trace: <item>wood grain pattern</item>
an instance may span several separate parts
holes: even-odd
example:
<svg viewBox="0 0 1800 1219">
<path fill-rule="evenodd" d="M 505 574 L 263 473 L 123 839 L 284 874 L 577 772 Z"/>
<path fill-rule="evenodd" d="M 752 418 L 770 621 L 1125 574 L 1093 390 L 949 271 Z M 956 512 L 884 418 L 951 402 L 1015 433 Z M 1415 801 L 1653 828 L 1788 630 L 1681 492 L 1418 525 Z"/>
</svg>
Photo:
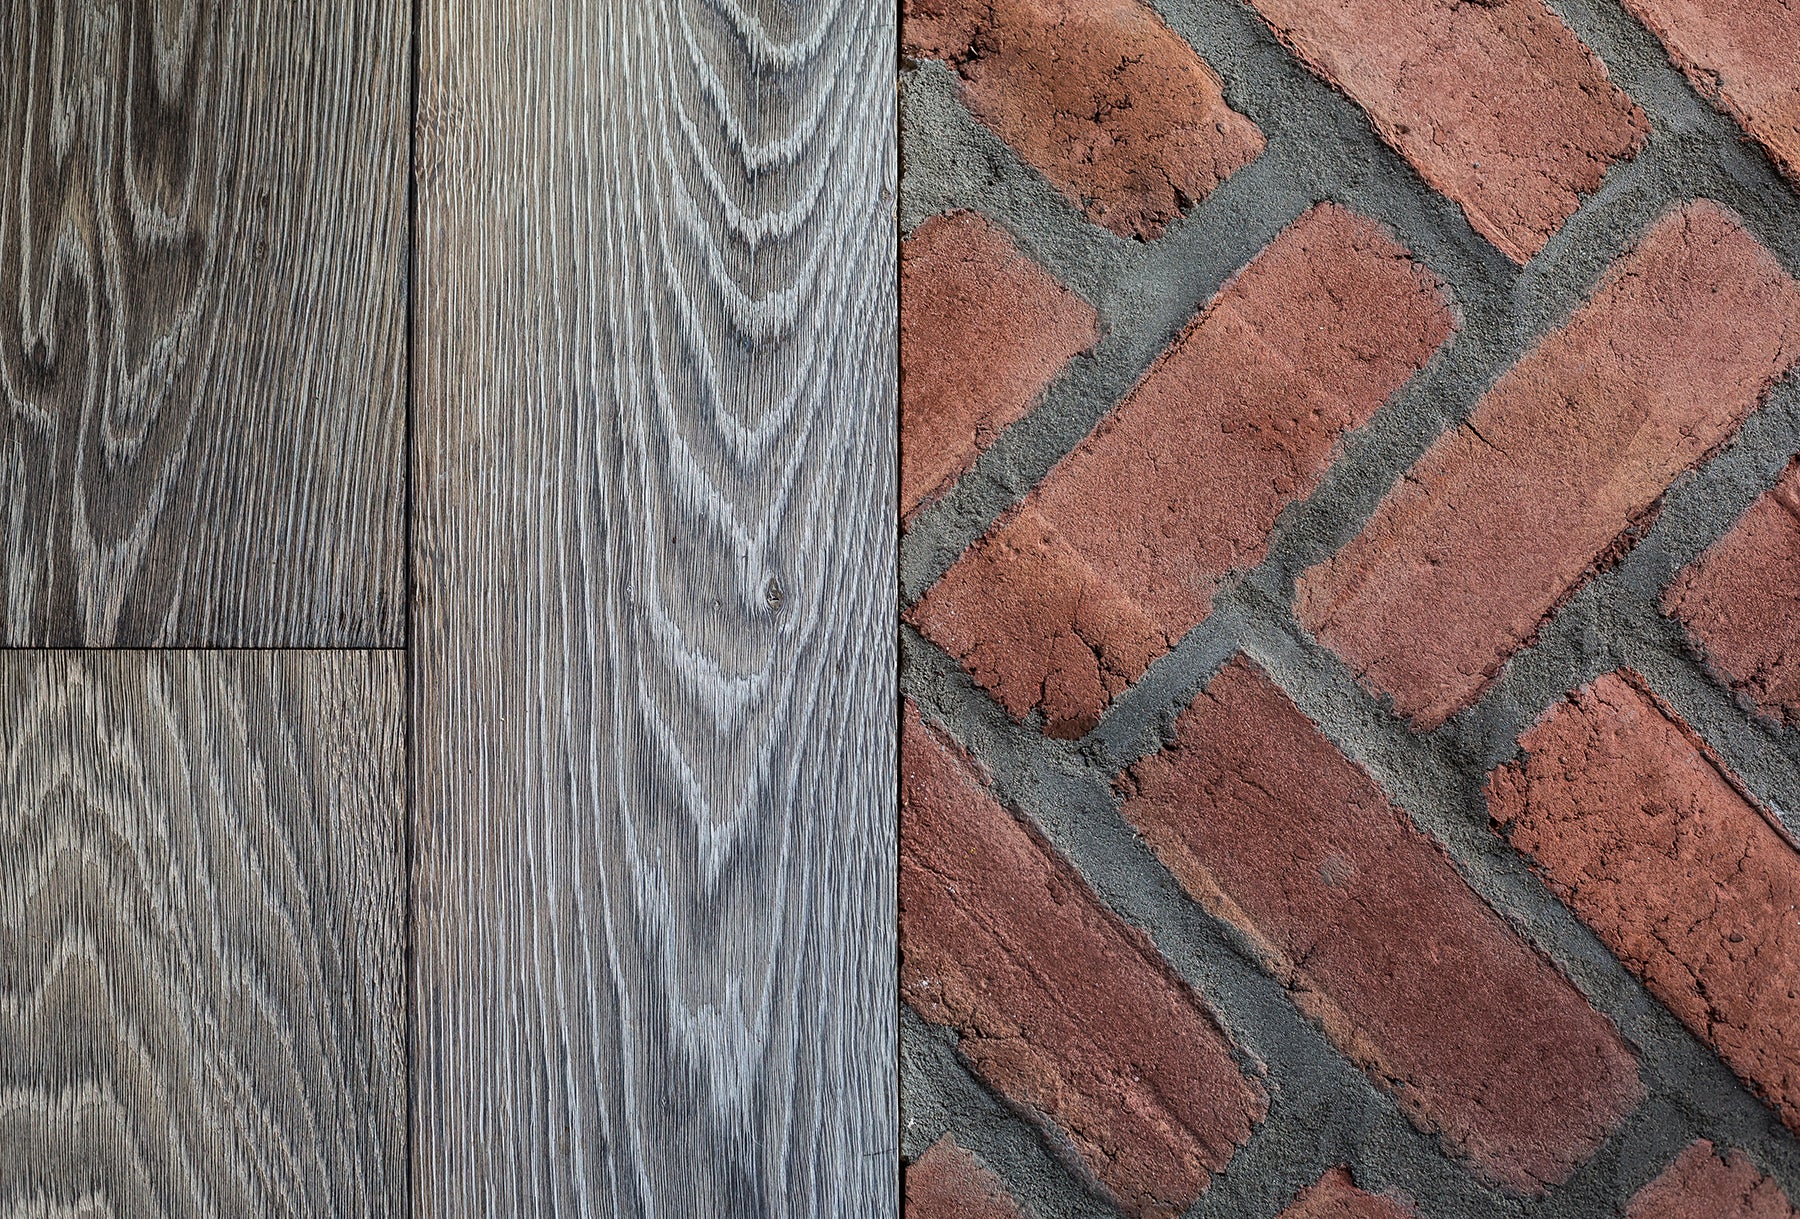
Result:
<svg viewBox="0 0 1800 1219">
<path fill-rule="evenodd" d="M 0 7 L 0 345 L 0 644 L 11 646 L 393 646 L 402 642 L 404 355 L 410 13 L 408 0 L 12 0 Z"/>
<path fill-rule="evenodd" d="M 406 1206 L 403 657 L 392 653 L 104 653 L 0 652 L 0 1218 L 403 1216 Z"/>
<path fill-rule="evenodd" d="M 895 591 L 894 6 L 865 0 L 432 1 L 421 15 L 415 364 L 417 864 L 414 1129 L 419 1212 L 426 1216 L 882 1216 L 897 1211 L 893 884 Z"/>
</svg>

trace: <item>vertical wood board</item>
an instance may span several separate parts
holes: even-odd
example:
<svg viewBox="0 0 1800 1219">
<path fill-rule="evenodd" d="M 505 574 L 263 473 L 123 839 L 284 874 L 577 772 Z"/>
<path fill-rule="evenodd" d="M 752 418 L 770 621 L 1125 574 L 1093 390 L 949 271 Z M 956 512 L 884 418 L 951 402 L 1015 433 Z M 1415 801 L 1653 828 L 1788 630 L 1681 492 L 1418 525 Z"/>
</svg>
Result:
<svg viewBox="0 0 1800 1219">
<path fill-rule="evenodd" d="M 894 12 L 892 5 L 691 0 L 553 5 L 440 0 L 423 7 L 417 153 L 414 668 L 417 766 L 415 1172 L 421 1216 L 881 1216 L 897 1212 L 894 906 L 895 543 Z"/>
</svg>

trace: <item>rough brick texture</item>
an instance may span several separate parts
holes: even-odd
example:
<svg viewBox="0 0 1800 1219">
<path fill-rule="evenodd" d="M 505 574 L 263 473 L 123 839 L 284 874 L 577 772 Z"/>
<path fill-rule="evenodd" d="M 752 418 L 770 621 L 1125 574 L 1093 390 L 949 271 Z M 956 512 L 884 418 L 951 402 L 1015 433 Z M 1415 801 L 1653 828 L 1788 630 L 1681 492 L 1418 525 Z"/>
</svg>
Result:
<svg viewBox="0 0 1800 1219">
<path fill-rule="evenodd" d="M 982 1078 L 1034 1117 L 1129 1215 L 1177 1215 L 1194 1201 L 1264 1114 L 1264 1094 L 1241 1074 L 1223 1032 L 1143 938 L 1106 909 L 1076 873 L 993 799 L 965 757 L 925 725 L 910 704 L 903 719 L 900 883 L 903 996 L 925 1019 L 958 1030 L 960 1053 Z"/>
<path fill-rule="evenodd" d="M 1708 1140 L 1695 1141 L 1653 1181 L 1632 1197 L 1625 1219 L 1795 1219 L 1796 1213 L 1778 1186 L 1762 1175 L 1742 1153 L 1734 1150 L 1720 1156 Z"/>
<path fill-rule="evenodd" d="M 1213 595 L 1229 573 L 1260 561 L 1281 508 L 1311 492 L 1334 456 L 1338 436 L 1363 422 L 1440 346 L 1453 322 L 1441 288 L 1376 225 L 1333 204 L 1313 209 L 1279 236 L 1184 330 L 1120 407 L 1033 492 L 1020 510 L 969 551 L 907 617 L 959 660 L 1016 718 L 1041 708 L 1052 736 L 1080 736 L 1093 726 L 1109 701 L 1211 611 Z"/>
<path fill-rule="evenodd" d="M 1633 1057 L 1604 1018 L 1482 903 L 1443 853 L 1260 672 L 1240 658 L 1225 668 L 1179 720 L 1176 743 L 1129 772 L 1124 813 L 1193 897 L 1251 934 L 1301 1007 L 1423 1127 L 1436 1132 L 1486 1177 L 1519 1192 L 1536 1193 L 1567 1178 L 1641 1096 Z"/>
<path fill-rule="evenodd" d="M 1423 729 L 1435 727 L 1475 698 L 1515 650 L 1534 636 L 1542 620 L 1596 568 L 1625 550 L 1669 483 L 1727 438 L 1800 354 L 1800 285 L 1722 208 L 1702 200 L 1665 217 L 1614 267 L 1589 301 L 1498 381 L 1464 424 L 1449 431 L 1391 491 L 1357 539 L 1300 580 L 1295 606 L 1302 623 Z"/>
<path fill-rule="evenodd" d="M 1414 1211 L 1392 1197 L 1371 1194 L 1356 1187 L 1349 1171 L 1340 1167 L 1329 1170 L 1319 1181 L 1302 1192 L 1280 1215 L 1278 1219 L 1419 1219 Z"/>
<path fill-rule="evenodd" d="M 1002 430 L 1025 415 L 1069 358 L 1091 346 L 1098 335 L 1095 311 L 1021 254 L 1005 231 L 976 212 L 932 217 L 918 226 L 901 246 L 901 514 L 905 518 L 964 473 Z"/>
<path fill-rule="evenodd" d="M 1604 676 L 1557 705 L 1521 739 L 1524 758 L 1495 772 L 1487 789 L 1491 816 L 1554 891 L 1667 1006 L 1773 1105 L 1788 1124 L 1800 1131 L 1800 852 L 1707 752 L 1692 732 L 1627 673 Z"/>
<path fill-rule="evenodd" d="M 1745 131 L 1762 144 L 1780 169 L 1790 178 L 1800 183 L 1800 2 L 1784 0 L 1625 0 L 1626 6 L 1659 37 L 1675 62 L 1699 91 L 1733 115 Z"/>
<path fill-rule="evenodd" d="M 1365 108 L 1381 137 L 1407 158 L 1432 186 L 1460 204 L 1475 230 L 1521 264 L 1533 256 L 1598 185 L 1609 164 L 1638 150 L 1649 125 L 1629 98 L 1609 84 L 1601 64 L 1539 0 L 1333 0 L 1251 0 L 1280 37 L 1307 64 Z"/>
<path fill-rule="evenodd" d="M 1800 727 L 1800 461 L 1791 462 L 1777 486 L 1764 494 L 1726 536 L 1678 576 L 1665 594 L 1664 609 L 1681 620 L 1714 669 L 1769 716 Z"/>
<path fill-rule="evenodd" d="M 1136 0 L 904 0 L 903 37 L 907 55 L 944 61 L 960 74 L 967 107 L 1089 217 L 1124 237 L 1155 238 L 1168 222 L 1261 152 L 1265 141 L 1255 125 L 1226 105 L 1217 76 L 1151 9 Z"/>
<path fill-rule="evenodd" d="M 947 1135 L 906 1168 L 903 1219 L 1027 1219 L 995 1174 Z"/>
</svg>

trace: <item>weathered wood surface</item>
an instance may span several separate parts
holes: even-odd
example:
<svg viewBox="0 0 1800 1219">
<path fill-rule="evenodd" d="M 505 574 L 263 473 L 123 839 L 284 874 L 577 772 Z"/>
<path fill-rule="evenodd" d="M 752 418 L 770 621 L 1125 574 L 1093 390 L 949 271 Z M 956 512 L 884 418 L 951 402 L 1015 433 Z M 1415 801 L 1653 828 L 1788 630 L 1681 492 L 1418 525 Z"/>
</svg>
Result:
<svg viewBox="0 0 1800 1219">
<path fill-rule="evenodd" d="M 417 879 L 415 918 L 415 1177 L 421 1216 L 861 1217 L 895 1214 L 894 699 L 895 560 L 894 5 L 865 2 L 428 0 L 421 14 L 415 359 Z"/>
<path fill-rule="evenodd" d="M 404 659 L 395 653 L 189 653 L 0 651 L 0 1218 L 403 1216 L 406 1212 Z"/>
<path fill-rule="evenodd" d="M 0 6 L 0 433 L 0 646 L 393 646 L 402 642 L 405 318 L 410 16 L 408 0 L 12 0 Z"/>
</svg>

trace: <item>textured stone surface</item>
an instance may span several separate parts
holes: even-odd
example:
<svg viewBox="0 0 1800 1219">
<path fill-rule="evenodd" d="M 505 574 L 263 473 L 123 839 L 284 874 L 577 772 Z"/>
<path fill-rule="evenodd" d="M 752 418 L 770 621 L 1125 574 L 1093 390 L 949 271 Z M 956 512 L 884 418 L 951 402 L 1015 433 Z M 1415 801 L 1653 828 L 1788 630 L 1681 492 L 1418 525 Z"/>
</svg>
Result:
<svg viewBox="0 0 1800 1219">
<path fill-rule="evenodd" d="M 979 213 L 959 212 L 926 220 L 901 244 L 901 517 L 942 492 L 974 462 L 1000 432 L 1026 414 L 1045 388 L 1072 356 L 1090 347 L 1098 336 L 1095 311 L 1018 251 L 1008 234 Z"/>
<path fill-rule="evenodd" d="M 1533 256 L 1598 185 L 1610 163 L 1635 154 L 1649 128 L 1632 100 L 1609 83 L 1600 61 L 1538 0 L 1336 0 L 1251 0 L 1279 36 L 1307 64 L 1363 107 L 1383 138 L 1409 160 L 1431 186 L 1460 204 L 1475 230 L 1521 264 Z"/>
<path fill-rule="evenodd" d="M 1422 729 L 1433 728 L 1475 699 L 1514 651 L 1535 636 L 1540 624 L 1598 566 L 1624 552 L 1670 482 L 1728 438 L 1800 353 L 1800 286 L 1722 207 L 1701 200 L 1666 216 L 1611 272 L 1589 301 L 1498 381 L 1467 422 L 1446 433 L 1388 495 L 1358 537 L 1299 581 L 1295 608 L 1302 623 Z"/>
<path fill-rule="evenodd" d="M 972 1154 L 946 1135 L 906 1168 L 904 1176 L 904 1219 L 1027 1219 L 1019 1207 L 998 1177 Z"/>
<path fill-rule="evenodd" d="M 1417 1219 L 1415 1212 L 1392 1197 L 1370 1194 L 1356 1187 L 1350 1173 L 1342 1167 L 1329 1170 L 1319 1181 L 1302 1192 L 1280 1215 L 1278 1219 Z"/>
<path fill-rule="evenodd" d="M 900 904 L 903 997 L 923 1018 L 959 1031 L 959 1051 L 981 1077 L 1036 1119 L 1053 1142 L 1066 1148 L 1127 1213 L 1137 1216 L 1173 1217 L 1189 1207 L 1262 1117 L 1266 1102 L 1260 1089 L 1240 1074 L 1227 1040 L 1194 995 L 1157 956 L 1147 940 L 1105 909 L 1080 877 L 994 799 L 960 751 L 927 726 L 909 703 L 902 724 Z"/>
<path fill-rule="evenodd" d="M 1626 673 L 1607 674 L 1552 708 L 1521 740 L 1524 757 L 1494 772 L 1487 789 L 1491 817 L 1548 884 L 1648 988 L 1771 1104 L 1789 1126 L 1800 1131 L 1800 852 L 1708 753 L 1691 731 Z"/>
<path fill-rule="evenodd" d="M 1024 509 L 980 541 L 906 617 L 956 658 L 1017 717 L 1040 708 L 1052 735 L 1077 737 L 1092 727 L 1111 698 L 1210 612 L 1214 593 L 1229 573 L 1260 562 L 1280 509 L 1310 493 L 1332 460 L 1341 433 L 1362 424 L 1434 352 L 1451 330 L 1452 316 L 1439 285 L 1374 223 L 1334 205 L 1322 205 L 1287 228 L 1185 329 L 1122 405 L 1027 498 Z"/>
<path fill-rule="evenodd" d="M 1300 1006 L 1424 1128 L 1435 1131 L 1483 1175 L 1518 1192 L 1536 1193 L 1567 1178 L 1641 1096 L 1634 1059 L 1605 1018 L 1500 920 L 1463 881 L 1447 857 L 1258 670 L 1240 657 L 1219 674 L 1178 722 L 1176 744 L 1132 768 L 1123 812 L 1193 897 L 1253 935 Z"/>
<path fill-rule="evenodd" d="M 1790 464 L 1778 484 L 1762 496 L 1731 531 L 1677 577 L 1664 596 L 1664 609 L 1681 620 L 1714 669 L 1769 716 L 1800 727 L 1800 460 Z"/>
<path fill-rule="evenodd" d="M 1655 32 L 1669 52 L 1671 60 L 1684 71 L 1698 90 L 1733 115 L 1745 131 L 1761 143 L 1781 170 L 1793 181 L 1800 182 L 1800 5 L 1793 0 L 1624 0 L 1626 7 Z"/>
<path fill-rule="evenodd" d="M 1255 125 L 1225 104 L 1217 76 L 1151 9 L 1135 0 L 904 0 L 903 41 L 909 56 L 943 60 L 960 74 L 966 105 L 1086 215 L 1124 237 L 1155 238 L 1172 219 L 1261 152 L 1265 141 Z"/>
<path fill-rule="evenodd" d="M 1720 1155 L 1709 1141 L 1699 1140 L 1692 1144 L 1655 1179 L 1632 1197 L 1625 1219 L 1795 1219 L 1796 1213 L 1778 1186 L 1762 1175 L 1742 1153 L 1734 1150 Z"/>
</svg>

